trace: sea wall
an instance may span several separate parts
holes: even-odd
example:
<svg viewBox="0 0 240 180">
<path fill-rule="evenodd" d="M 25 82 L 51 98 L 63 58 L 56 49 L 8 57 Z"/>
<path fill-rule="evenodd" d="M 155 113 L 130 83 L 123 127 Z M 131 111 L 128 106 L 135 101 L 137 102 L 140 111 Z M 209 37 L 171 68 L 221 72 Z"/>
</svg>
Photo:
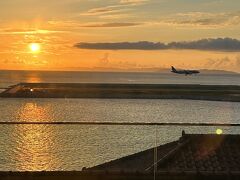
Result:
<svg viewBox="0 0 240 180">
<path fill-rule="evenodd" d="M 240 102 L 240 86 L 216 85 L 199 85 L 169 84 L 163 85 L 165 84 L 104 84 L 82 83 L 78 83 L 74 84 L 70 83 L 21 83 L 10 87 L 5 91 L 0 94 L 0 97 L 11 98 L 106 98 L 143 99 L 183 99 L 202 100 L 225 101 Z"/>
</svg>

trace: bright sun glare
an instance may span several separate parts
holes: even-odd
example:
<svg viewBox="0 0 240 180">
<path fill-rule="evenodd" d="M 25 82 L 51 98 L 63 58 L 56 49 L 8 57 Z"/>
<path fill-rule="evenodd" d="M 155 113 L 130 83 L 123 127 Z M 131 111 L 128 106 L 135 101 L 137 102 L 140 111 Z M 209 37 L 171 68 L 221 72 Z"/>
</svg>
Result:
<svg viewBox="0 0 240 180">
<path fill-rule="evenodd" d="M 223 132 L 223 130 L 221 129 L 217 129 L 216 132 L 217 135 L 221 135 Z"/>
<path fill-rule="evenodd" d="M 29 45 L 29 49 L 30 47 L 31 52 L 35 53 L 39 52 L 41 47 L 40 48 L 40 44 L 36 43 L 32 43 Z"/>
</svg>

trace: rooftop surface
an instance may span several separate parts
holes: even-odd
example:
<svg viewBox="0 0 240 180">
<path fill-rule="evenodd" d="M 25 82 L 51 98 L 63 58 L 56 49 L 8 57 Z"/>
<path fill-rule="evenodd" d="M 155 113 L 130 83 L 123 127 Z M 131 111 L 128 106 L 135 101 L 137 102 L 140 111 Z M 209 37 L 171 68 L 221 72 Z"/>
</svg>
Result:
<svg viewBox="0 0 240 180">
<path fill-rule="evenodd" d="M 240 173 L 240 135 L 186 135 L 182 137 L 182 138 L 180 143 L 175 151 L 169 154 L 165 159 L 161 159 L 158 163 L 158 170 L 177 171 L 194 171 L 192 172 L 204 171 L 219 172 L 219 173 L 231 171 Z"/>
<path fill-rule="evenodd" d="M 167 173 L 171 174 L 180 173 L 191 173 L 196 175 L 200 173 L 205 174 L 212 175 L 231 174 L 240 175 L 240 135 L 213 135 L 191 134 L 184 134 L 178 141 L 173 142 L 163 145 L 157 147 L 157 157 L 154 162 L 154 148 L 135 154 L 116 160 L 106 163 L 88 169 L 86 170 L 93 171 L 97 170 L 114 171 L 127 171 L 131 170 L 137 172 L 152 172 L 157 169 L 157 173 Z"/>
</svg>

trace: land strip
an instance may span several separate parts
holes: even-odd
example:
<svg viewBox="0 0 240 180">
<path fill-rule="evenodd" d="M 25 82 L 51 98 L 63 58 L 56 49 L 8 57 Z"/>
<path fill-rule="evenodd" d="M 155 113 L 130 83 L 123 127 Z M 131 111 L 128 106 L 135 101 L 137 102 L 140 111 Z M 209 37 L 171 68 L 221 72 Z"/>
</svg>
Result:
<svg viewBox="0 0 240 180">
<path fill-rule="evenodd" d="M 224 85 L 209 85 L 187 84 L 117 84 L 83 83 L 20 83 L 10 87 L 6 90 L 1 93 L 0 97 L 11 98 L 109 98 L 132 99 L 181 99 L 202 100 L 223 101 L 240 102 L 240 86 Z"/>
</svg>

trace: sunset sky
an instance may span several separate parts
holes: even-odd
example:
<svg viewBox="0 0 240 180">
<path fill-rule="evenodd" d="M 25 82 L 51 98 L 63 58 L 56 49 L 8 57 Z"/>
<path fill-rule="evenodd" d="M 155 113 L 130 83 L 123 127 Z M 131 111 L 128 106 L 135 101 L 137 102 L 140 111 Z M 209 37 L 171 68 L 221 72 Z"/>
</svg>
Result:
<svg viewBox="0 0 240 180">
<path fill-rule="evenodd" d="M 0 0 L 0 69 L 36 70 L 138 70 L 152 68 L 168 68 L 172 65 L 182 68 L 211 69 L 219 69 L 240 72 L 240 0 L 234 0 L 40 0 Z"/>
</svg>

